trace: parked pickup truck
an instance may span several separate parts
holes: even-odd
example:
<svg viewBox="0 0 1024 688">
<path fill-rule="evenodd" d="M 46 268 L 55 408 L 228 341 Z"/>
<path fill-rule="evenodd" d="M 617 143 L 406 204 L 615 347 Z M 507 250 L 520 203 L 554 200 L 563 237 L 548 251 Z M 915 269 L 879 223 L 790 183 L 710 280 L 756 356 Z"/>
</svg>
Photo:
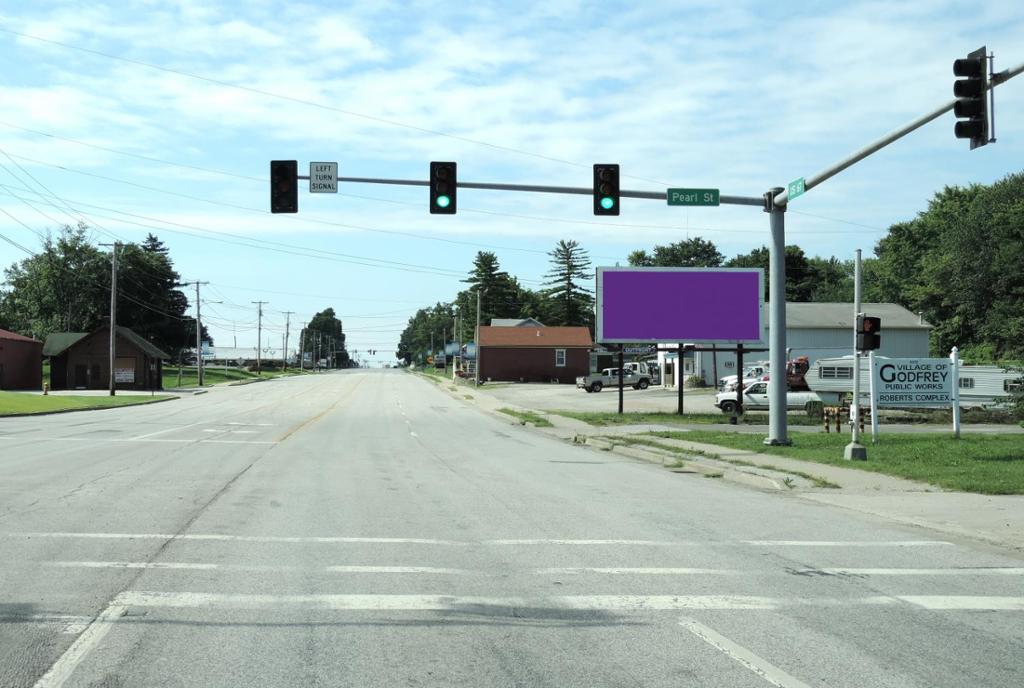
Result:
<svg viewBox="0 0 1024 688">
<path fill-rule="evenodd" d="M 800 409 L 807 410 L 810 403 L 815 402 L 822 402 L 825 406 L 841 405 L 843 393 L 833 392 L 792 391 L 787 393 L 786 398 L 787 409 Z M 769 406 L 769 393 L 771 382 L 756 382 L 747 386 L 743 393 L 743 410 L 767 410 Z M 724 414 L 733 414 L 736 409 L 737 396 L 735 391 L 717 393 L 715 404 Z"/>
<path fill-rule="evenodd" d="M 618 387 L 619 382 L 618 373 L 618 368 L 606 368 L 600 373 L 577 377 L 576 386 L 583 389 L 588 393 L 599 392 L 605 387 Z M 623 372 L 623 385 L 639 390 L 647 389 L 651 384 L 650 374 L 638 372 L 625 368 Z"/>
</svg>

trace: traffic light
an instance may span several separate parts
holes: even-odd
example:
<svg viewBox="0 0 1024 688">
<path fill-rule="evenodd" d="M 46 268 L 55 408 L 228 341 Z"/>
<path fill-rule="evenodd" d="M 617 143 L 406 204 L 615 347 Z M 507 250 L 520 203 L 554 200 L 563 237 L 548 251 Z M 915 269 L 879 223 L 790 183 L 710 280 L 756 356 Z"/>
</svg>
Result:
<svg viewBox="0 0 1024 688">
<path fill-rule="evenodd" d="M 956 59 L 953 64 L 954 76 L 965 77 L 954 82 L 954 94 L 957 98 L 954 108 L 954 113 L 958 120 L 955 124 L 955 137 L 970 139 L 972 150 L 989 142 L 989 117 L 987 99 L 988 82 L 986 50 L 984 46 L 968 54 L 967 59 Z"/>
<path fill-rule="evenodd" d="M 298 194 L 297 161 L 293 160 L 275 160 L 270 162 L 271 194 L 271 213 L 298 213 Z"/>
<path fill-rule="evenodd" d="M 880 349 L 880 337 L 881 321 L 879 317 L 871 317 L 860 314 L 857 318 L 856 344 L 859 351 L 870 351 Z"/>
<path fill-rule="evenodd" d="M 595 164 L 593 168 L 594 172 L 593 197 L 594 205 L 594 215 L 605 216 L 616 216 L 620 214 L 619 207 L 620 195 L 619 164 Z"/>
<path fill-rule="evenodd" d="M 455 162 L 430 162 L 430 214 L 455 214 L 457 209 L 457 166 Z"/>
</svg>

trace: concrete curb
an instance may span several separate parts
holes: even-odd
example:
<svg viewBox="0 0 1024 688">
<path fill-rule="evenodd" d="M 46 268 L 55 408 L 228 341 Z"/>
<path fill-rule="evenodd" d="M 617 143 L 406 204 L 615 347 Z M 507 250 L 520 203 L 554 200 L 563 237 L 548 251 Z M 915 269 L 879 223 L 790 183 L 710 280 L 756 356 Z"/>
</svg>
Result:
<svg viewBox="0 0 1024 688">
<path fill-rule="evenodd" d="M 46 411 L 29 412 L 5 414 L 0 414 L 0 419 L 9 418 L 39 416 L 54 415 L 68 413 L 87 411 L 99 411 L 124 408 L 147 405 L 178 400 L 178 396 L 171 396 L 161 399 L 152 399 L 130 404 L 124 404 L 112 406 L 92 407 L 87 407 Z"/>
<path fill-rule="evenodd" d="M 777 491 L 785 491 L 790 488 L 782 481 L 772 477 L 744 470 L 725 464 L 703 461 L 698 457 L 685 456 L 664 452 L 657 449 L 616 444 L 612 439 L 586 437 L 583 443 L 596 449 L 604 451 L 611 451 L 617 454 L 665 466 L 667 459 L 680 462 L 693 471 L 709 477 L 720 477 L 724 480 L 756 488 Z"/>
</svg>

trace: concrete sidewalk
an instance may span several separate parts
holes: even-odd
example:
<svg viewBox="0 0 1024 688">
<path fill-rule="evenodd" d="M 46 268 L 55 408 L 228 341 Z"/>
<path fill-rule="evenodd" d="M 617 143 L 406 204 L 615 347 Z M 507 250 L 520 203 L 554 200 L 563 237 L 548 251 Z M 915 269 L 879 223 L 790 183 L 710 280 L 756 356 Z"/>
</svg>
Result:
<svg viewBox="0 0 1024 688">
<path fill-rule="evenodd" d="M 511 422 L 520 422 L 498 411 L 502 407 L 537 413 L 552 423 L 552 427 L 536 429 L 552 437 L 667 465 L 680 460 L 698 472 L 765 489 L 784 489 L 787 496 L 845 508 L 895 521 L 1024 551 L 1024 495 L 986 495 L 947 491 L 935 486 L 861 469 L 818 463 L 694 442 L 649 438 L 681 451 L 675 452 L 616 443 L 615 438 L 627 438 L 658 430 L 721 429 L 762 434 L 766 430 L 757 426 L 701 425 L 697 426 L 665 425 L 635 425 L 596 427 L 579 420 L 513 405 L 495 398 L 483 388 L 460 384 L 456 393 L 447 382 L 437 386 L 457 398 Z M 1020 432 L 1021 428 L 998 426 L 971 426 L 970 430 Z M 890 432 L 921 431 L 921 426 L 891 426 Z M 835 484 L 838 488 L 821 487 L 815 478 Z M 803 426 L 808 431 L 820 431 L 819 427 Z"/>
</svg>

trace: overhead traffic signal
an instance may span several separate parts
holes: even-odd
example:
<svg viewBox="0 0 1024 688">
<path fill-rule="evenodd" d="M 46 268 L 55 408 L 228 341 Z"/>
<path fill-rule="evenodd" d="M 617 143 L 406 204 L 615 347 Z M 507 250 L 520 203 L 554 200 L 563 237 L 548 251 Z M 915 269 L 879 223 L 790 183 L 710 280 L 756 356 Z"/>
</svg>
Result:
<svg viewBox="0 0 1024 688">
<path fill-rule="evenodd" d="M 620 215 L 619 206 L 620 197 L 619 164 L 595 164 L 593 168 L 594 172 L 593 195 L 594 207 L 594 215 L 615 216 Z"/>
<path fill-rule="evenodd" d="M 881 318 L 866 316 L 860 313 L 857 317 L 856 346 L 859 351 L 870 351 L 880 349 L 880 340 Z"/>
<path fill-rule="evenodd" d="M 298 213 L 298 193 L 297 160 L 275 160 L 270 162 L 271 196 L 271 213 Z"/>
<path fill-rule="evenodd" d="M 986 48 L 984 46 L 968 54 L 967 59 L 956 59 L 953 64 L 954 76 L 965 77 L 954 81 L 954 94 L 957 98 L 954 108 L 954 113 L 958 120 L 955 124 L 955 137 L 970 139 L 972 150 L 989 142 L 989 115 L 987 99 L 988 84 Z"/>
<path fill-rule="evenodd" d="M 455 162 L 430 162 L 430 214 L 456 214 L 457 206 L 457 166 Z"/>
</svg>

